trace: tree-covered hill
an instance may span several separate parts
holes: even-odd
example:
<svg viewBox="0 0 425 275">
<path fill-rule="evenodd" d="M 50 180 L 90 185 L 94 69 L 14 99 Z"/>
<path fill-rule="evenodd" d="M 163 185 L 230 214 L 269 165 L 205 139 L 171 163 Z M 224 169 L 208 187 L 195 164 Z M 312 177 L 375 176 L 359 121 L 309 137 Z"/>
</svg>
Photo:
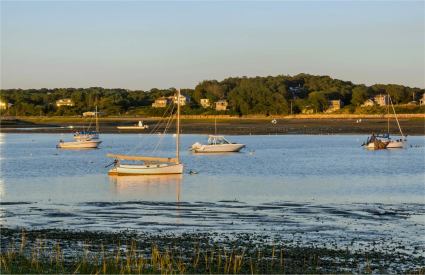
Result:
<svg viewBox="0 0 425 275">
<path fill-rule="evenodd" d="M 204 80 L 193 89 L 182 89 L 182 93 L 190 98 L 190 104 L 182 109 L 187 114 L 218 113 L 212 109 L 205 109 L 200 106 L 200 98 L 209 98 L 211 103 L 221 99 L 229 101 L 229 109 L 227 113 L 243 115 L 252 114 L 262 114 L 267 115 L 299 113 L 308 108 L 316 112 L 322 112 L 327 109 L 329 100 L 341 100 L 344 104 L 343 112 L 359 112 L 361 106 L 365 101 L 379 94 L 390 94 L 394 104 L 406 104 L 414 100 L 418 101 L 425 92 L 424 89 L 414 88 L 393 84 L 378 84 L 370 86 L 355 84 L 349 81 L 334 79 L 328 76 L 318 76 L 306 74 L 300 74 L 293 76 L 284 75 L 261 77 L 231 77 L 221 81 L 213 80 Z M 86 111 L 93 110 L 95 105 L 107 115 L 141 114 L 152 115 L 160 114 L 163 110 L 151 108 L 151 105 L 156 98 L 172 95 L 176 89 L 152 89 L 148 91 L 139 90 L 111 89 L 97 87 L 85 88 L 29 89 L 1 89 L 1 101 L 13 104 L 8 110 L 3 110 L 1 114 L 16 115 L 80 115 Z M 56 107 L 56 100 L 70 98 L 76 104 L 73 106 Z M 413 112 L 423 112 L 420 107 L 411 107 L 406 110 Z M 377 112 L 382 111 L 377 106 L 364 111 L 369 112 Z"/>
</svg>

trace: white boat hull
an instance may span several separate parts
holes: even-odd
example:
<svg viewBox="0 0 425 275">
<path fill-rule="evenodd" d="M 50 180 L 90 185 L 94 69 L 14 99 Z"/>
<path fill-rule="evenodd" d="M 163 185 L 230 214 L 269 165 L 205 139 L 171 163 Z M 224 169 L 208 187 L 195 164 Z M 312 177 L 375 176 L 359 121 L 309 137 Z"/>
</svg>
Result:
<svg viewBox="0 0 425 275">
<path fill-rule="evenodd" d="M 210 145 L 202 145 L 194 147 L 193 146 L 193 151 L 197 153 L 212 153 L 231 152 L 238 152 L 246 146 L 243 144 L 212 144 Z"/>
<path fill-rule="evenodd" d="M 161 164 L 141 165 L 121 164 L 111 169 L 108 173 L 110 175 L 160 175 L 179 174 L 183 174 L 183 164 Z"/>
<path fill-rule="evenodd" d="M 390 141 L 386 148 L 390 149 L 393 148 L 393 149 L 396 148 L 403 148 L 404 146 L 404 142 L 402 141 Z"/>
<path fill-rule="evenodd" d="M 391 140 L 389 141 L 384 141 L 384 143 L 386 143 L 385 149 L 389 149 L 404 148 L 404 141 L 399 141 Z M 377 145 L 373 142 L 371 142 L 366 145 L 367 149 L 371 149 L 372 150 L 377 149 L 376 146 Z M 382 149 L 381 147 L 380 149 Z"/>
<path fill-rule="evenodd" d="M 102 141 L 96 140 L 92 140 L 86 141 L 88 140 L 84 141 L 66 142 L 60 142 L 57 146 L 57 148 L 68 149 L 91 149 L 98 148 L 98 147 Z"/>
</svg>

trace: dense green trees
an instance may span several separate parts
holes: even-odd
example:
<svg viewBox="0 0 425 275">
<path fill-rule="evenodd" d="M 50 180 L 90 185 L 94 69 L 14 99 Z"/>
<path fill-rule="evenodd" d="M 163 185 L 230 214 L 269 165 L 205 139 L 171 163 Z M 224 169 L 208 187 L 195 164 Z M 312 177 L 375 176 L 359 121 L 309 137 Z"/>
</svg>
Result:
<svg viewBox="0 0 425 275">
<path fill-rule="evenodd" d="M 328 106 L 328 102 L 327 97 L 326 97 L 324 92 L 316 91 L 312 91 L 314 92 L 309 93 L 308 97 L 308 101 L 314 109 L 316 113 L 324 111 L 327 107 Z"/>
<path fill-rule="evenodd" d="M 405 104 L 413 100 L 418 100 L 425 91 L 424 89 L 414 88 L 392 84 L 377 84 L 369 87 L 364 85 L 356 85 L 351 82 L 334 79 L 328 76 L 317 76 L 305 74 L 299 74 L 294 76 L 283 75 L 262 77 L 231 77 L 221 81 L 213 80 L 206 80 L 201 82 L 193 89 L 182 89 L 182 93 L 191 99 L 190 103 L 182 111 L 186 114 L 213 114 L 217 112 L 212 109 L 203 109 L 200 105 L 200 99 L 207 98 L 212 102 L 222 99 L 228 100 L 230 109 L 227 113 L 243 115 L 250 114 L 262 114 L 266 115 L 287 114 L 291 112 L 299 113 L 307 109 L 322 113 L 328 106 L 328 100 L 341 99 L 349 112 L 362 105 L 364 101 L 381 93 L 389 93 L 395 104 Z M 151 107 L 152 102 L 157 98 L 174 94 L 175 88 L 163 89 L 152 89 L 148 91 L 119 89 L 107 89 L 98 87 L 84 88 L 33 89 L 22 90 L 18 89 L 9 89 L 1 90 L 1 99 L 14 105 L 6 111 L 10 115 L 80 115 L 86 111 L 93 110 L 96 104 L 106 115 L 119 115 L 132 114 L 159 115 L 164 110 Z M 70 98 L 75 102 L 75 106 L 58 108 L 55 104 L 57 99 Z"/>
<path fill-rule="evenodd" d="M 360 106 L 361 105 L 370 97 L 371 93 L 369 88 L 363 85 L 359 85 L 359 86 L 353 88 L 352 93 L 351 103 L 356 106 Z"/>
<path fill-rule="evenodd" d="M 260 79 L 256 79 L 253 81 L 247 79 L 243 79 L 236 88 L 235 88 L 229 93 L 228 97 L 230 104 L 235 111 L 240 114 L 263 114 L 267 115 L 288 113 L 288 104 L 285 98 L 285 94 L 283 90 L 279 90 L 277 87 L 273 90 Z"/>
</svg>

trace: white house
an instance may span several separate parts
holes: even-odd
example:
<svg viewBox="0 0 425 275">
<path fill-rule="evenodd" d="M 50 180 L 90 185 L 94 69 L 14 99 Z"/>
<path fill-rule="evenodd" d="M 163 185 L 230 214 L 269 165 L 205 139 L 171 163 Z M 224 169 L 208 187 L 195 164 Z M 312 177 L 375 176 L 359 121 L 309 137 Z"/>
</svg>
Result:
<svg viewBox="0 0 425 275">
<path fill-rule="evenodd" d="M 228 104 L 227 100 L 220 100 L 216 102 L 215 103 L 215 109 L 218 111 L 225 111 L 227 110 Z"/>
<path fill-rule="evenodd" d="M 201 100 L 200 98 L 200 103 L 203 108 L 207 108 L 211 106 L 210 101 L 208 98 L 202 98 Z"/>
</svg>

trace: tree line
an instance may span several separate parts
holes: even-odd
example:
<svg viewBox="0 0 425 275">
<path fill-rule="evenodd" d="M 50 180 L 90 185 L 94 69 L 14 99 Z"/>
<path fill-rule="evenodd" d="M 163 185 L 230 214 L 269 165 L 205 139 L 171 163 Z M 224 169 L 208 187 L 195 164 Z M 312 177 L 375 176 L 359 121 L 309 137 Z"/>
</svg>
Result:
<svg viewBox="0 0 425 275">
<path fill-rule="evenodd" d="M 190 98 L 190 102 L 181 110 L 185 114 L 206 114 L 225 113 L 238 115 L 259 114 L 270 115 L 300 113 L 307 109 L 311 109 L 315 112 L 322 112 L 327 109 L 329 100 L 341 100 L 345 106 L 340 112 L 356 113 L 362 110 L 371 113 L 384 111 L 378 107 L 359 108 L 365 101 L 379 94 L 389 94 L 394 104 L 406 104 L 412 101 L 419 100 L 425 92 L 423 89 L 394 84 L 377 84 L 370 86 L 355 84 L 349 81 L 334 79 L 328 76 L 318 76 L 306 74 L 300 74 L 293 76 L 284 75 L 261 77 L 231 77 L 221 81 L 213 80 L 206 80 L 201 82 L 193 89 L 181 89 L 182 94 Z M 164 96 L 172 96 L 175 92 L 175 88 L 143 90 L 111 89 L 96 87 L 85 88 L 29 89 L 2 89 L 0 95 L 1 101 L 13 104 L 8 110 L 3 110 L 1 114 L 16 115 L 80 115 L 86 111 L 93 111 L 95 106 L 108 115 L 161 115 L 164 110 L 150 107 L 155 99 Z M 229 102 L 229 111 L 218 112 L 211 108 L 203 109 L 199 101 L 203 98 L 208 98 L 211 103 L 224 99 Z M 56 100 L 69 98 L 74 102 L 74 106 L 56 107 Z M 422 112 L 423 107 L 415 106 L 407 109 L 407 112 Z"/>
</svg>

